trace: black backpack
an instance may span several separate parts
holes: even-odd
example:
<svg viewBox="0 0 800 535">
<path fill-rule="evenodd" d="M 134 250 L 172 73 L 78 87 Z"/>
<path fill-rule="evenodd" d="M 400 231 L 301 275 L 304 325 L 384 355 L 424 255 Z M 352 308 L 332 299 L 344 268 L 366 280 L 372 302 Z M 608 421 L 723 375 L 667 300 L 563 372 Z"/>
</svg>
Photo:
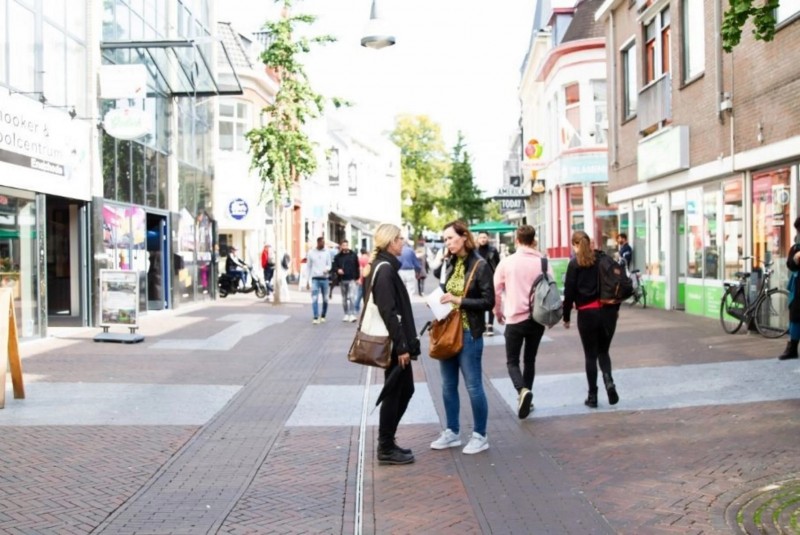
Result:
<svg viewBox="0 0 800 535">
<path fill-rule="evenodd" d="M 618 263 L 611 257 L 600 251 L 597 257 L 599 300 L 604 304 L 618 304 L 627 299 L 633 295 L 633 283 L 627 273 L 626 267 Z"/>
</svg>

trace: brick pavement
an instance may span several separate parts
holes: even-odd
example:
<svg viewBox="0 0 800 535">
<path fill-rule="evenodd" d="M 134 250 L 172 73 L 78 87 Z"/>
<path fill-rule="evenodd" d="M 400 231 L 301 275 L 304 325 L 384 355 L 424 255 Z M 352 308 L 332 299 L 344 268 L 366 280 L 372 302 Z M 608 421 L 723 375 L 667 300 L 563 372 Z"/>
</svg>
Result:
<svg viewBox="0 0 800 535">
<path fill-rule="evenodd" d="M 133 346 L 91 343 L 91 333 L 70 334 L 70 339 L 37 343 L 23 361 L 23 371 L 49 380 L 243 385 L 238 394 L 202 428 L 187 426 L 134 426 L 0 427 L 0 533 L 330 533 L 353 532 L 357 427 L 283 426 L 309 384 L 363 384 L 366 370 L 343 361 L 354 327 L 339 322 L 342 307 L 332 303 L 329 324 L 312 327 L 306 305 L 286 304 L 279 309 L 253 300 L 228 300 L 175 315 L 154 315 L 146 343 Z M 618 412 L 519 421 L 487 380 L 490 407 L 489 433 L 492 447 L 484 454 L 465 456 L 458 450 L 432 451 L 427 446 L 440 430 L 438 424 L 401 425 L 399 441 L 415 450 L 417 462 L 409 467 L 385 467 L 374 464 L 375 428 L 367 432 L 364 532 L 475 533 L 692 533 L 730 533 L 728 506 L 763 483 L 800 472 L 796 439 L 799 435 L 798 400 L 649 411 L 624 411 L 624 385 Z M 783 344 L 753 335 L 723 335 L 718 322 L 650 309 L 625 311 L 611 352 L 617 368 L 774 358 Z M 216 318 L 232 313 L 289 314 L 290 320 L 242 340 L 232 351 L 150 350 L 159 340 L 205 338 L 225 328 Z M 581 372 L 582 361 L 576 329 L 547 331 L 552 340 L 541 347 L 538 371 L 543 374 Z M 425 359 L 415 365 L 415 381 L 429 388 L 439 414 L 443 414 L 436 363 Z M 487 347 L 484 360 L 487 378 L 506 377 L 504 351 L 500 345 Z M 472 417 L 465 397 L 462 421 L 467 429 Z M 796 361 L 785 364 L 786 372 L 800 374 Z"/>
</svg>

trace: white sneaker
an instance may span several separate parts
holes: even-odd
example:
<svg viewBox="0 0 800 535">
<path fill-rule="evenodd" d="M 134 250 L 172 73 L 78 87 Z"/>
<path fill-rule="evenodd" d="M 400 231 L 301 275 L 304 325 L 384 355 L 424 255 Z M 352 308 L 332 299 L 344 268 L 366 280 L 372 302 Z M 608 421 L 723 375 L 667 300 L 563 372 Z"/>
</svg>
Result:
<svg viewBox="0 0 800 535">
<path fill-rule="evenodd" d="M 459 436 L 450 429 L 445 429 L 441 434 L 438 439 L 431 443 L 430 448 L 438 450 L 461 446 L 462 442 Z"/>
<path fill-rule="evenodd" d="M 358 319 L 358 315 L 351 315 L 350 318 L 350 322 L 356 322 Z"/>
<path fill-rule="evenodd" d="M 465 454 L 475 454 L 488 449 L 489 447 L 488 438 L 477 433 L 473 432 L 472 436 L 468 444 L 462 451 Z"/>
<path fill-rule="evenodd" d="M 314 318 L 312 322 L 314 325 L 315 323 L 315 325 L 320 323 L 320 320 L 318 318 Z"/>
<path fill-rule="evenodd" d="M 346 314 L 343 318 L 342 321 L 345 322 L 349 322 L 350 320 L 350 316 Z"/>
</svg>

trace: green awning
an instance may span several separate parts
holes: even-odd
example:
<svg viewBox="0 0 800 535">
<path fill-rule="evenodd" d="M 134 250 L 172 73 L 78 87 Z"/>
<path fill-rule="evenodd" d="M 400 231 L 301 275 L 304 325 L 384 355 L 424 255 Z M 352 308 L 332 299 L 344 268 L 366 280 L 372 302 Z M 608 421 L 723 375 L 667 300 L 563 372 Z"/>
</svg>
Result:
<svg viewBox="0 0 800 535">
<path fill-rule="evenodd" d="M 517 225 L 513 225 L 508 223 L 492 221 L 479 223 L 470 227 L 470 231 L 474 232 L 503 233 L 517 230 Z"/>
</svg>

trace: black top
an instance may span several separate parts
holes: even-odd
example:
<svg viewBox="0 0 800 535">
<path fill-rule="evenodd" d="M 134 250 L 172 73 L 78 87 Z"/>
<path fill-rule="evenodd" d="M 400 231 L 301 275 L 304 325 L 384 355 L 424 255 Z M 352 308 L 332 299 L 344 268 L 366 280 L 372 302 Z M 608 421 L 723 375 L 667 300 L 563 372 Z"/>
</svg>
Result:
<svg viewBox="0 0 800 535">
<path fill-rule="evenodd" d="M 579 307 L 596 301 L 600 298 L 598 264 L 598 257 L 599 251 L 595 251 L 595 261 L 591 266 L 583 267 L 579 266 L 576 258 L 572 258 L 569 262 L 566 273 L 564 290 L 563 313 L 563 321 L 569 322 L 573 305 Z"/>
<path fill-rule="evenodd" d="M 360 277 L 360 269 L 357 255 L 354 251 L 350 250 L 347 252 L 340 252 L 334 256 L 332 264 L 332 272 L 338 273 L 337 269 L 342 269 L 344 273 L 338 276 L 339 280 L 349 281 L 358 280 Z"/>
<path fill-rule="evenodd" d="M 365 302 L 369 299 L 373 299 L 386 326 L 393 343 L 392 351 L 394 356 L 409 353 L 413 359 L 421 353 L 420 344 L 418 339 L 409 295 L 398 273 L 400 266 L 400 261 L 394 256 L 385 251 L 380 251 L 370 266 L 370 273 L 365 282 L 365 291 L 364 296 Z M 376 267 L 385 261 L 390 264 L 381 266 L 373 282 L 372 278 L 376 271 Z"/>
<path fill-rule="evenodd" d="M 493 273 L 500 261 L 499 253 L 497 249 L 488 243 L 483 246 L 479 246 L 477 250 L 479 255 L 486 261 Z"/>
<path fill-rule="evenodd" d="M 632 247 L 627 243 L 626 243 L 620 247 L 619 251 L 620 261 L 624 260 L 626 266 L 631 270 L 633 266 L 632 261 Z"/>
<path fill-rule="evenodd" d="M 481 337 L 485 329 L 485 312 L 493 309 L 495 302 L 495 294 L 493 282 L 493 271 L 487 262 L 476 251 L 467 256 L 465 264 L 465 284 L 475 263 L 478 262 L 476 271 L 469 288 L 468 287 L 464 293 L 460 309 L 465 311 L 470 328 L 470 332 L 474 339 Z M 455 270 L 456 256 L 450 256 L 446 262 L 434 270 L 434 274 L 440 281 L 441 269 L 444 268 L 446 276 L 445 280 L 449 280 Z"/>
</svg>

